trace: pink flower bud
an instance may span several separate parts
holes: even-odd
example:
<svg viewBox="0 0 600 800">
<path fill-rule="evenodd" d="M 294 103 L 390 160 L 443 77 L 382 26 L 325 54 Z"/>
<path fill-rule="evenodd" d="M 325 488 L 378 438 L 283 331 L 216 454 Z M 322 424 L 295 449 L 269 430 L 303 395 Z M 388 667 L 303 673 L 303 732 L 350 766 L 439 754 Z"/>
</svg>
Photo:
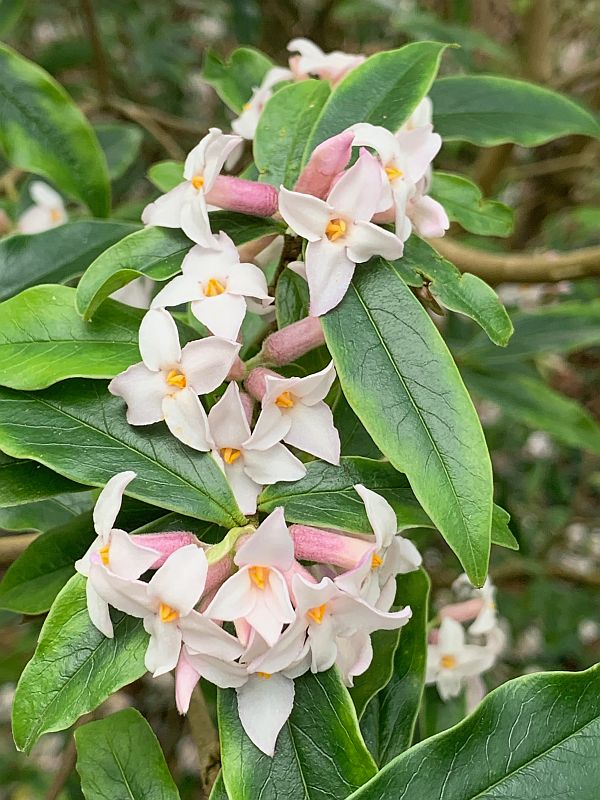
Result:
<svg viewBox="0 0 600 800">
<path fill-rule="evenodd" d="M 237 355 L 228 374 L 226 379 L 232 381 L 241 381 L 245 378 L 246 374 L 246 368 L 244 362 Z"/>
<path fill-rule="evenodd" d="M 375 546 L 374 540 L 363 539 L 303 525 L 292 525 L 289 530 L 293 540 L 295 555 L 297 559 L 335 565 L 347 570 L 355 568 Z"/>
<path fill-rule="evenodd" d="M 294 361 L 306 353 L 324 344 L 325 340 L 319 319 L 315 317 L 307 317 L 299 321 L 283 328 L 265 339 L 262 350 L 263 363 L 270 363 L 274 365 L 284 365 Z"/>
<path fill-rule="evenodd" d="M 351 155 L 354 133 L 349 130 L 323 141 L 313 152 L 306 166 L 302 172 L 295 186 L 294 191 L 313 195 L 322 199 L 326 199 L 338 174 L 345 169 Z"/>
<path fill-rule="evenodd" d="M 192 665 L 187 657 L 185 647 L 182 647 L 177 665 L 175 669 L 175 690 L 176 704 L 178 712 L 183 715 L 188 713 L 192 693 L 200 678 L 200 675 Z"/>
<path fill-rule="evenodd" d="M 278 208 L 278 192 L 273 186 L 231 176 L 219 176 L 206 196 L 207 203 L 229 210 L 265 217 L 274 215 Z"/>
<path fill-rule="evenodd" d="M 448 617 L 459 622 L 467 622 L 475 619 L 483 608 L 484 602 L 482 598 L 475 598 L 469 600 L 444 606 L 440 611 L 439 614 L 442 619 Z"/>
<path fill-rule="evenodd" d="M 216 562 L 209 564 L 205 586 L 203 594 L 205 598 L 210 595 L 231 575 L 234 570 L 234 564 L 232 555 L 228 554 Z"/>
<path fill-rule="evenodd" d="M 157 569 L 162 566 L 168 557 L 174 552 L 182 547 L 192 544 L 200 546 L 200 542 L 194 534 L 187 532 L 173 531 L 175 532 L 162 532 L 145 534 L 141 534 L 135 537 L 135 541 L 143 545 L 158 551 L 161 555 L 152 565 L 151 569 Z"/>
<path fill-rule="evenodd" d="M 250 425 L 252 421 L 254 403 L 252 397 L 244 392 L 240 392 L 240 400 L 247 420 Z"/>
<path fill-rule="evenodd" d="M 245 382 L 245 386 L 250 395 L 251 395 L 257 400 L 262 400 L 266 391 L 266 384 L 265 380 L 266 376 L 281 377 L 278 373 L 266 368 L 259 367 L 252 370 Z"/>
</svg>

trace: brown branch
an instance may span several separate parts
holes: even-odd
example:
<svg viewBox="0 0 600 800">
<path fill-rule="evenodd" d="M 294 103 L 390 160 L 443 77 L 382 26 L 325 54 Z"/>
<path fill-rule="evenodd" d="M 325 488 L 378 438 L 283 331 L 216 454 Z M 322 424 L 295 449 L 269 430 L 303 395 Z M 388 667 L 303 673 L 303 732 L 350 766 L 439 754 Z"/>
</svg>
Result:
<svg viewBox="0 0 600 800">
<path fill-rule="evenodd" d="M 506 254 L 491 253 L 461 244 L 445 236 L 430 242 L 441 255 L 453 263 L 460 271 L 474 274 L 492 284 L 507 282 L 529 283 L 552 282 L 589 277 L 600 276 L 600 246 L 584 248 L 565 253 L 554 252 Z"/>
<path fill-rule="evenodd" d="M 586 148 L 585 150 L 579 153 L 569 154 L 547 159 L 537 162 L 515 166 L 506 171 L 506 179 L 514 181 L 529 179 L 530 178 L 553 174 L 574 169 L 580 169 L 593 166 L 596 160 L 595 153 L 590 149 Z"/>
<path fill-rule="evenodd" d="M 584 64 L 575 71 L 562 75 L 556 79 L 553 83 L 554 88 L 563 91 L 567 91 L 571 89 L 578 83 L 590 79 L 597 78 L 600 74 L 600 58 L 597 58 Z"/>
<path fill-rule="evenodd" d="M 80 0 L 80 6 L 86 32 L 92 47 L 95 68 L 97 88 L 101 99 L 105 104 L 111 90 L 111 82 L 109 66 L 105 51 L 103 45 L 94 7 L 93 0 Z"/>
<path fill-rule="evenodd" d="M 61 795 L 62 791 L 72 772 L 75 767 L 77 755 L 74 737 L 71 735 L 62 753 L 60 764 L 52 782 L 45 796 L 45 800 L 56 800 Z"/>
<path fill-rule="evenodd" d="M 220 770 L 220 748 L 218 734 L 214 725 L 203 694 L 199 684 L 192 693 L 188 717 L 188 721 L 198 754 L 200 770 L 200 778 L 205 798 L 209 797 L 211 790 Z"/>
<path fill-rule="evenodd" d="M 38 533 L 31 533 L 27 534 L 21 534 L 0 536 L 0 564 L 5 565 L 11 564 L 29 545 L 33 541 L 38 537 Z"/>
<path fill-rule="evenodd" d="M 153 112 L 152 114 L 143 107 L 131 102 L 117 98 L 111 98 L 109 102 L 110 106 L 124 116 L 134 121 L 147 130 L 154 139 L 159 142 L 170 157 L 177 160 L 181 160 L 185 157 L 185 152 L 171 135 L 164 130 L 156 120 L 156 114 Z"/>
</svg>

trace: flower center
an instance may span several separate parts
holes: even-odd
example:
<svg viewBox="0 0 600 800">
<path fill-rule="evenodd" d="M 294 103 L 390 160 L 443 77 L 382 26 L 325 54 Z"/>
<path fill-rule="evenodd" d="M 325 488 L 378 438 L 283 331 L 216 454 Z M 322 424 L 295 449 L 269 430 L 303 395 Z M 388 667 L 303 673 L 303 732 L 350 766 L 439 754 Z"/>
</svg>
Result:
<svg viewBox="0 0 600 800">
<path fill-rule="evenodd" d="M 292 396 L 290 391 L 284 391 L 276 398 L 275 403 L 278 407 L 283 408 L 292 408 L 294 405 L 294 400 Z"/>
<path fill-rule="evenodd" d="M 168 605 L 160 602 L 159 611 L 159 617 L 162 622 L 166 623 L 175 621 L 180 618 L 179 612 Z"/>
<path fill-rule="evenodd" d="M 403 172 L 395 167 L 386 167 L 385 170 L 386 173 L 390 182 L 392 182 L 397 179 L 403 176 Z"/>
<path fill-rule="evenodd" d="M 270 679 L 271 677 L 271 673 L 264 672 L 258 671 L 256 674 L 260 677 L 264 679 Z"/>
<path fill-rule="evenodd" d="M 335 218 L 330 220 L 325 230 L 327 238 L 331 241 L 335 241 L 344 236 L 347 229 L 347 225 L 344 219 L 339 218 Z"/>
<path fill-rule="evenodd" d="M 372 554 L 371 567 L 374 570 L 378 568 L 383 563 L 383 559 L 376 553 Z"/>
<path fill-rule="evenodd" d="M 182 389 L 186 387 L 187 381 L 185 375 L 177 370 L 174 369 L 169 372 L 167 376 L 166 381 L 168 385 L 173 386 L 177 388 Z"/>
<path fill-rule="evenodd" d="M 225 287 L 220 281 L 215 278 L 211 278 L 207 283 L 204 289 L 204 293 L 206 297 L 212 297 L 220 295 L 226 291 Z"/>
<path fill-rule="evenodd" d="M 442 668 L 447 669 L 452 669 L 456 667 L 457 663 L 456 657 L 452 655 L 443 655 L 440 660 L 440 664 Z"/>
<path fill-rule="evenodd" d="M 61 212 L 59 209 L 53 208 L 50 212 L 50 218 L 52 222 L 58 222 L 61 220 L 62 216 Z"/>
<path fill-rule="evenodd" d="M 249 574 L 252 581 L 259 589 L 264 590 L 268 576 L 270 570 L 266 567 L 260 566 L 253 566 L 249 568 Z"/>
<path fill-rule="evenodd" d="M 194 175 L 194 176 L 191 181 L 191 182 L 193 186 L 196 190 L 200 190 L 204 184 L 204 180 L 203 176 L 198 174 L 199 175 Z"/>
<path fill-rule="evenodd" d="M 252 106 L 253 105 L 249 102 L 247 102 L 243 105 L 242 110 L 245 111 L 251 108 Z M 260 674 L 262 673 L 257 673 Z"/>
<path fill-rule="evenodd" d="M 109 566 L 109 545 L 106 545 L 99 549 L 99 554 L 102 562 L 104 566 Z"/>
<path fill-rule="evenodd" d="M 307 616 L 311 619 L 317 624 L 321 624 L 326 611 L 326 604 L 319 605 L 321 606 L 311 608 L 307 613 Z"/>
<path fill-rule="evenodd" d="M 220 453 L 222 457 L 226 464 L 233 464 L 241 455 L 241 450 L 228 447 L 224 447 L 226 448 L 221 448 Z"/>
</svg>

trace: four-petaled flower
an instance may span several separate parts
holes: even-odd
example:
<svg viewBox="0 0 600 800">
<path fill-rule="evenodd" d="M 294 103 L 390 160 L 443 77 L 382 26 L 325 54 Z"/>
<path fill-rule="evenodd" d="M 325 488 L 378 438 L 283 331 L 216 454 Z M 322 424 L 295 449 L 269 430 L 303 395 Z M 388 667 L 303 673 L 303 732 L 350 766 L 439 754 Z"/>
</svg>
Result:
<svg viewBox="0 0 600 800">
<path fill-rule="evenodd" d="M 465 679 L 481 674 L 492 666 L 496 656 L 492 649 L 482 646 L 465 643 L 465 632 L 463 627 L 459 622 L 447 616 L 442 621 L 438 633 L 437 643 L 428 644 L 426 675 L 426 684 L 436 683 L 441 699 L 447 700 L 458 695 L 463 687 Z"/>
<path fill-rule="evenodd" d="M 33 201 L 32 205 L 23 212 L 17 221 L 17 229 L 24 234 L 33 234 L 43 232 L 66 222 L 68 218 L 62 197 L 47 184 L 41 181 L 32 181 L 29 187 L 29 193 Z"/>
<path fill-rule="evenodd" d="M 259 87 L 255 87 L 249 101 L 245 104 L 241 113 L 231 124 L 232 131 L 247 140 L 253 140 L 259 120 L 265 105 L 272 95 L 274 86 L 283 81 L 289 80 L 292 76 L 292 72 L 288 69 L 280 67 L 273 67 L 267 71 Z"/>
</svg>

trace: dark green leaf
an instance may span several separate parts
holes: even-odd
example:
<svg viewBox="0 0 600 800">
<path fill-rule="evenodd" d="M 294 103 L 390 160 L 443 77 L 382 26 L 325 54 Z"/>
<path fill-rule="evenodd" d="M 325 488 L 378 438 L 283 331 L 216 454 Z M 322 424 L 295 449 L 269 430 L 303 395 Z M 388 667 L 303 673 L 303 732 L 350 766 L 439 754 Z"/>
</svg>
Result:
<svg viewBox="0 0 600 800">
<path fill-rule="evenodd" d="M 352 703 L 334 668 L 326 672 L 317 674 L 306 673 L 295 681 L 295 702 L 291 716 L 279 735 L 274 757 L 269 759 L 255 747 L 245 734 L 239 721 L 235 690 L 219 690 L 218 710 L 223 762 L 223 776 L 228 796 L 233 800 L 274 800 L 284 798 L 296 800 L 342 800 L 374 774 L 375 768 L 361 738 Z"/>
<path fill-rule="evenodd" d="M 430 194 L 444 206 L 450 220 L 458 222 L 465 230 L 478 235 L 506 237 L 510 235 L 513 229 L 513 210 L 503 203 L 491 200 L 484 200 L 478 186 L 463 176 L 437 171 L 433 175 L 433 180 Z"/>
<path fill-rule="evenodd" d="M 368 703 L 390 680 L 393 674 L 394 657 L 400 641 L 401 629 L 395 630 L 377 630 L 371 636 L 371 645 L 373 649 L 373 658 L 367 671 L 355 678 L 353 687 L 349 689 L 357 714 L 360 719 Z"/>
<path fill-rule="evenodd" d="M 287 188 L 293 188 L 299 175 L 306 142 L 330 93 L 330 87 L 327 81 L 309 79 L 285 87 L 275 93 L 267 103 L 260 117 L 253 144 L 254 161 L 259 171 L 261 181 L 278 187 L 282 184 Z"/>
<path fill-rule="evenodd" d="M 339 389 L 338 396 L 332 405 L 332 409 L 334 416 L 334 423 L 340 436 L 341 452 L 349 456 L 361 456 L 376 459 L 382 458 L 382 454 L 373 442 L 370 436 L 356 415 L 350 407 L 342 391 Z"/>
<path fill-rule="evenodd" d="M 64 494 L 46 499 L 0 509 L 0 529 L 17 532 L 24 531 L 34 531 L 43 532 L 55 526 L 67 523 L 83 511 L 92 505 L 91 493 L 87 492 L 79 492 L 75 494 Z"/>
<path fill-rule="evenodd" d="M 49 179 L 67 194 L 85 203 L 93 214 L 100 217 L 107 216 L 110 208 L 110 188 L 106 163 L 103 153 L 91 127 L 81 112 L 64 90 L 49 74 L 5 45 L 0 45 L 0 97 L 2 101 L 2 114 L 0 120 L 0 146 L 13 166 L 41 175 Z"/>
<path fill-rule="evenodd" d="M 144 661 L 147 639 L 141 620 L 118 613 L 113 616 L 114 639 L 107 638 L 92 625 L 87 610 L 84 578 L 76 574 L 67 584 L 58 596 L 43 626 L 35 653 L 19 680 L 13 706 L 13 735 L 17 748 L 28 753 L 42 734 L 67 728 L 81 716 L 94 709 L 114 692 L 141 676 L 145 672 Z"/>
<path fill-rule="evenodd" d="M 307 283 L 304 279 L 289 269 L 285 269 L 279 278 L 276 289 L 275 300 L 275 306 L 278 328 L 284 327 L 308 316 L 308 305 L 309 301 Z"/>
<path fill-rule="evenodd" d="M 34 461 L 21 459 L 15 459 L 0 452 L 0 508 L 9 507 L 34 502 L 70 492 L 85 491 L 88 487 L 73 482 Z"/>
<path fill-rule="evenodd" d="M 128 487 L 127 494 L 154 505 L 194 517 L 211 521 L 228 528 L 244 523 L 224 476 L 210 455 L 191 450 L 174 438 L 163 424 L 144 427 L 132 427 L 126 422 L 122 400 L 108 393 L 103 383 L 73 380 L 37 393 L 16 392 L 9 389 L 0 389 L 0 448 L 13 457 L 34 459 L 70 478 L 90 485 L 104 486 L 111 476 L 123 470 L 134 470 L 139 476 Z"/>
<path fill-rule="evenodd" d="M 124 222 L 97 220 L 81 220 L 68 223 L 38 234 L 16 234 L 0 240 L 0 272 L 2 279 L 0 286 L 0 300 L 6 299 L 22 290 L 41 283 L 62 283 L 82 273 L 97 256 L 109 247 L 138 229 L 139 225 Z"/>
<path fill-rule="evenodd" d="M 458 139 L 482 146 L 491 146 L 507 142 L 512 142 L 528 147 L 535 147 L 553 139 L 572 134 L 582 134 L 600 138 L 600 126 L 591 113 L 570 99 L 548 89 L 523 81 L 496 76 L 463 75 L 439 79 L 433 84 L 430 94 L 433 104 L 433 121 L 436 131 L 446 140 Z"/>
<path fill-rule="evenodd" d="M 510 519 L 510 514 L 500 506 L 494 504 L 493 508 L 492 517 L 491 539 L 492 543 L 512 550 L 518 550 L 520 545 L 510 530 L 508 526 Z"/>
<path fill-rule="evenodd" d="M 600 666 L 584 672 L 528 675 L 509 682 L 492 692 L 472 715 L 455 727 L 412 748 L 390 763 L 369 783 L 351 796 L 351 800 L 380 800 L 387 797 L 397 800 L 469 800 L 488 798 L 554 798 L 594 800 L 600 780 L 600 764 L 597 755 L 600 744 Z"/>
<path fill-rule="evenodd" d="M 391 265 L 381 260 L 372 260 L 369 264 L 358 268 L 349 290 L 341 304 L 322 318 L 326 341 L 334 359 L 339 379 L 347 400 L 378 446 L 395 468 L 406 473 L 418 501 L 457 555 L 473 583 L 480 586 L 485 579 L 489 555 L 492 506 L 492 472 L 484 436 L 473 405 L 445 344 L 427 313 Z"/>
<path fill-rule="evenodd" d="M 94 130 L 105 155 L 108 167 L 109 178 L 113 181 L 121 177 L 137 159 L 143 138 L 143 134 L 140 128 L 130 123 L 99 123 L 94 125 Z"/>
<path fill-rule="evenodd" d="M 152 165 L 148 170 L 147 174 L 149 179 L 161 192 L 166 193 L 172 189 L 184 180 L 183 175 L 184 163 L 172 160 L 166 160 Z"/>
<path fill-rule="evenodd" d="M 179 800 L 179 793 L 170 773 L 158 741 L 149 724 L 136 709 L 127 708 L 100 720 L 90 722 L 74 731 L 77 750 L 77 771 L 80 775 L 82 792 L 86 800 Z"/>
<path fill-rule="evenodd" d="M 213 786 L 210 796 L 209 800 L 229 800 L 225 787 L 222 775 L 222 772 L 220 772 Z"/>
<path fill-rule="evenodd" d="M 365 741 L 377 763 L 382 767 L 410 746 L 422 696 L 426 667 L 429 578 L 423 569 L 397 577 L 396 604 L 412 606 L 413 615 L 409 623 L 401 629 L 399 646 L 395 652 L 391 679 L 370 701 L 361 718 L 361 728 Z"/>
<path fill-rule="evenodd" d="M 238 48 L 231 55 L 228 61 L 223 62 L 215 52 L 209 50 L 205 55 L 202 73 L 202 78 L 213 87 L 222 101 L 233 111 L 240 115 L 244 105 L 250 98 L 254 88 L 259 87 L 266 73 L 273 65 L 269 58 L 260 52 L 251 48 Z"/>
</svg>

